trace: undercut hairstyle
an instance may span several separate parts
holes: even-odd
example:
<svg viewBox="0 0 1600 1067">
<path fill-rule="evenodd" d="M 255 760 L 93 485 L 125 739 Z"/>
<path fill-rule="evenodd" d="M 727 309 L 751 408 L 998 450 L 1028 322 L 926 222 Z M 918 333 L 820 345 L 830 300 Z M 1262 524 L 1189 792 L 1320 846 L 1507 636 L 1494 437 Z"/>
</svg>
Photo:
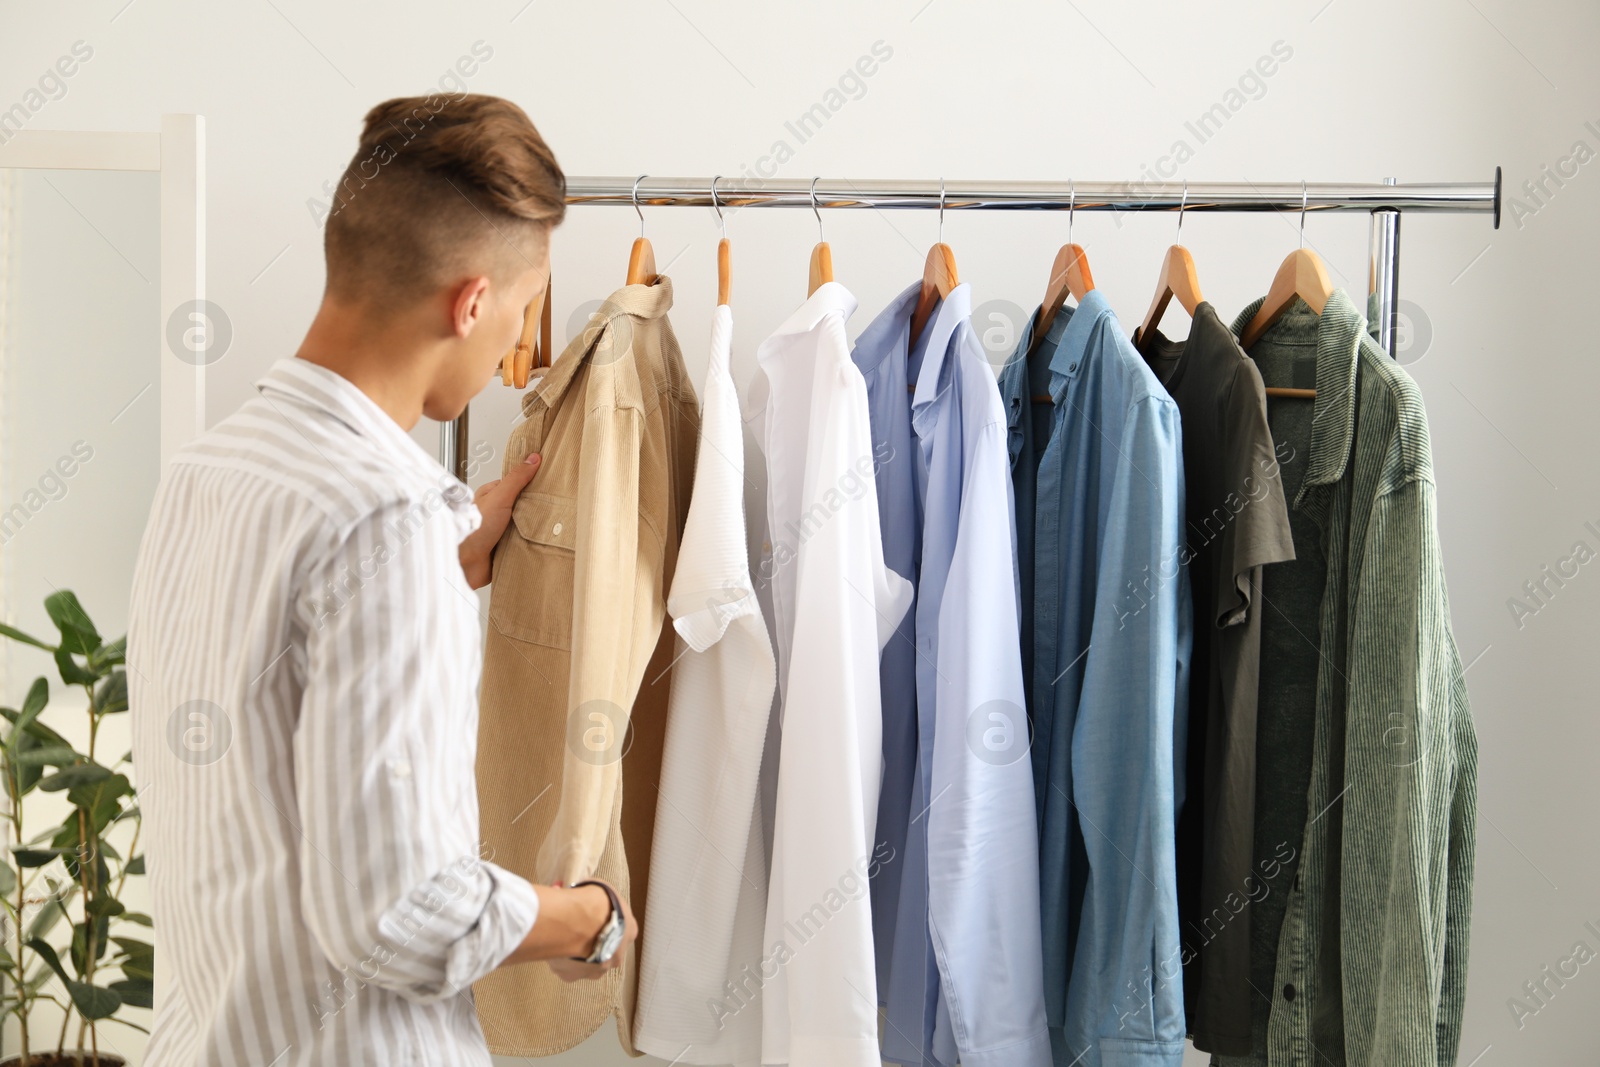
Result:
<svg viewBox="0 0 1600 1067">
<path fill-rule="evenodd" d="M 405 307 L 455 279 L 484 274 L 502 286 L 539 261 L 551 228 L 565 217 L 565 178 L 554 156 L 524 111 L 512 102 L 488 94 L 433 94 L 387 100 L 367 112 L 359 146 L 335 191 L 324 234 L 328 295 L 338 301 L 390 311 Z"/>
</svg>

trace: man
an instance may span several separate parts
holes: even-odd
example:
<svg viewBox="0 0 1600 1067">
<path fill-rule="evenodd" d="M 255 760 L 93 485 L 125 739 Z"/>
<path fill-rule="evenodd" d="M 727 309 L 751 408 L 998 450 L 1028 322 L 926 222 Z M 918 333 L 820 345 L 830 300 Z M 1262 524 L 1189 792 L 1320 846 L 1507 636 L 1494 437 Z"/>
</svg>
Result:
<svg viewBox="0 0 1600 1067">
<path fill-rule="evenodd" d="M 475 497 L 407 435 L 420 416 L 457 417 L 518 339 L 524 307 L 547 286 L 549 230 L 564 216 L 564 176 L 522 109 L 495 97 L 391 99 L 372 110 L 325 227 L 325 297 L 294 359 L 279 359 L 256 385 L 260 394 L 178 453 L 164 475 L 139 552 L 129 623 L 130 702 L 161 960 L 148 1062 L 155 1067 L 200 1065 L 489 1064 L 469 985 L 496 967 L 544 959 L 568 981 L 595 977 L 618 964 L 637 929 L 626 904 L 599 882 L 570 888 L 534 886 L 480 856 L 474 774 L 481 644 L 476 589 L 490 581 L 490 553 L 507 525 L 514 499 L 537 473 L 537 457 Z"/>
</svg>

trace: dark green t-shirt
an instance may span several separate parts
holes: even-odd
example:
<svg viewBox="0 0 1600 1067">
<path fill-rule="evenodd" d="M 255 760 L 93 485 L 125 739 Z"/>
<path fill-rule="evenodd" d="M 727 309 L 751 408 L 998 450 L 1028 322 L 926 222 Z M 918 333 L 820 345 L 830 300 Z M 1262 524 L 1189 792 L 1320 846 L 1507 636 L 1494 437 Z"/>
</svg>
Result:
<svg viewBox="0 0 1600 1067">
<path fill-rule="evenodd" d="M 1156 330 L 1144 348 L 1147 360 L 1178 405 L 1182 422 L 1188 564 L 1195 613 L 1184 806 L 1178 824 L 1179 907 L 1188 1026 L 1197 1049 L 1247 1053 L 1251 1046 L 1251 907 L 1268 892 L 1261 872 L 1254 871 L 1258 678 L 1261 668 L 1262 566 L 1295 558 L 1294 539 L 1268 417 L 1262 375 L 1208 301 L 1198 304 L 1187 340 L 1175 343 Z"/>
</svg>

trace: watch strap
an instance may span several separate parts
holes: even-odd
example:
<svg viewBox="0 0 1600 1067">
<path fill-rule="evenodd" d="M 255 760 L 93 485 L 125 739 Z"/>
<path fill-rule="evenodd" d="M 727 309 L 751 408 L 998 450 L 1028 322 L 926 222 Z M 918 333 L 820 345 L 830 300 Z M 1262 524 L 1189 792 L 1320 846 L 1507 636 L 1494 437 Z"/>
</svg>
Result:
<svg viewBox="0 0 1600 1067">
<path fill-rule="evenodd" d="M 601 963 L 608 961 L 614 953 L 616 946 L 621 941 L 620 932 L 625 921 L 621 901 L 615 890 L 606 882 L 596 879 L 586 879 L 572 884 L 573 889 L 589 885 L 599 886 L 606 893 L 611 909 L 610 917 L 597 934 L 594 946 L 589 955 L 581 958 L 584 962 Z"/>
</svg>

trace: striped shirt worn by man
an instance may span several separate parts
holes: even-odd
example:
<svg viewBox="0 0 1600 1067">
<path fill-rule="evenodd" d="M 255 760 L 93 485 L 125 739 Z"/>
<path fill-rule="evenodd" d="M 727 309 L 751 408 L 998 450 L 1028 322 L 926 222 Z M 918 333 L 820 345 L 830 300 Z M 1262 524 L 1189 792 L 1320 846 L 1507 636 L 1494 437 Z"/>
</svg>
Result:
<svg viewBox="0 0 1600 1067">
<path fill-rule="evenodd" d="M 164 474 L 140 548 L 130 611 L 128 655 L 134 747 L 160 950 L 150 1064 L 187 1065 L 490 1064 L 469 988 L 519 945 L 537 917 L 538 899 L 530 883 L 480 858 L 474 772 L 480 651 L 479 605 L 458 564 L 458 545 L 481 521 L 469 493 L 352 382 L 298 358 L 279 360 L 257 384 L 259 395 L 178 453 Z"/>
</svg>

